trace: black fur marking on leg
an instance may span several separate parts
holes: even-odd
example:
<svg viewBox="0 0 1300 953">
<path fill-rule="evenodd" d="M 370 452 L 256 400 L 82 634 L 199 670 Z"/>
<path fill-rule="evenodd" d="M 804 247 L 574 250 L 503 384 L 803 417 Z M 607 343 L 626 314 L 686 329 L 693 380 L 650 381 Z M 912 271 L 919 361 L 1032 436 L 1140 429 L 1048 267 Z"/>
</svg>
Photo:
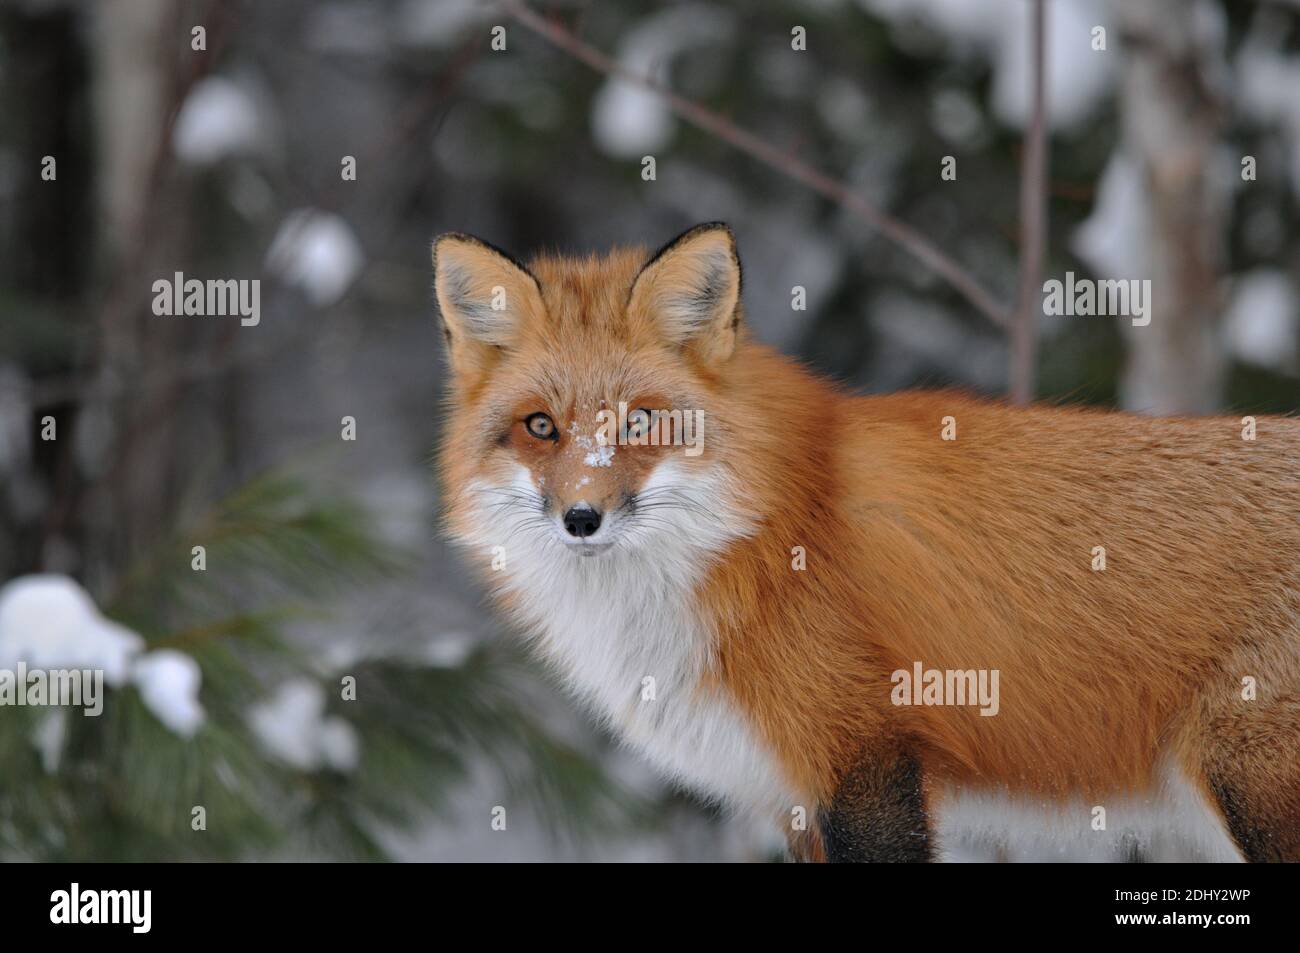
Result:
<svg viewBox="0 0 1300 953">
<path fill-rule="evenodd" d="M 819 811 L 819 824 L 826 857 L 829 862 L 925 862 L 932 859 L 931 840 L 922 789 L 920 766 L 910 757 L 903 756 L 889 761 L 865 759 L 844 775 L 831 801 Z"/>
<path fill-rule="evenodd" d="M 1210 785 L 1224 815 L 1230 834 L 1247 861 L 1252 863 L 1277 862 L 1286 859 L 1267 828 L 1252 820 L 1252 813 L 1234 788 L 1228 783 L 1218 778 L 1211 778 Z"/>
</svg>

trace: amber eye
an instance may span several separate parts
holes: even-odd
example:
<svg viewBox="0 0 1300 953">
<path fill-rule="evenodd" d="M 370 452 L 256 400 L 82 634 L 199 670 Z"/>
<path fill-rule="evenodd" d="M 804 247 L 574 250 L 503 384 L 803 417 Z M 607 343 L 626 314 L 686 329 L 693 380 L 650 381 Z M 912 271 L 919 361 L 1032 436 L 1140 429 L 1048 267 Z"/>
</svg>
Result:
<svg viewBox="0 0 1300 953">
<path fill-rule="evenodd" d="M 557 439 L 557 431 L 553 420 L 547 415 L 543 413 L 534 413 L 524 420 L 526 428 L 531 435 L 539 439 L 552 440 Z"/>
</svg>

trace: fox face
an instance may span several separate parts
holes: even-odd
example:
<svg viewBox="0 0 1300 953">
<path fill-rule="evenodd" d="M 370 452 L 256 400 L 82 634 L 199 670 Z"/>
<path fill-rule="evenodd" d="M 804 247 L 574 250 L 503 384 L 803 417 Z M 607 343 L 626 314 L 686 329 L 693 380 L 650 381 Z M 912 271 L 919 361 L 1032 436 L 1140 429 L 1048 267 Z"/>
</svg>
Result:
<svg viewBox="0 0 1300 953">
<path fill-rule="evenodd" d="M 450 428 L 442 462 L 448 486 L 459 488 L 447 504 L 450 526 L 461 540 L 507 547 L 520 543 L 549 552 L 551 558 L 591 557 L 656 545 L 664 534 L 705 542 L 727 506 L 720 462 L 728 428 L 706 409 L 717 407 L 715 369 L 733 353 L 740 330 L 740 268 L 732 235 L 724 225 L 693 228 L 651 257 L 636 249 L 585 259 L 541 258 L 526 266 L 480 240 L 457 234 L 440 236 L 434 247 L 435 289 L 452 372 Z"/>
<path fill-rule="evenodd" d="M 476 239 L 450 234 L 434 243 L 435 287 L 450 364 L 449 412 L 440 455 L 447 529 L 481 567 L 499 604 L 591 709 L 668 776 L 770 820 L 793 796 L 767 748 L 716 682 L 716 635 L 693 593 L 734 542 L 755 532 L 756 509 L 736 468 L 752 451 L 753 398 L 736 396 L 737 343 L 741 335 L 740 270 L 732 235 L 723 225 L 704 225 L 687 232 L 652 256 L 637 248 L 580 260 L 544 257 L 525 266 Z"/>
</svg>

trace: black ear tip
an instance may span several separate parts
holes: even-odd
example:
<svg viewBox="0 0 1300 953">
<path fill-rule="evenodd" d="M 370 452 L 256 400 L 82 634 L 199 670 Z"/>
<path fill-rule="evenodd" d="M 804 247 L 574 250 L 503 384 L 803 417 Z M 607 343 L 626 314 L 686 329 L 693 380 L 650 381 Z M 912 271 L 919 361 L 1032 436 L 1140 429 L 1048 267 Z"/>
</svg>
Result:
<svg viewBox="0 0 1300 953">
<path fill-rule="evenodd" d="M 446 231 L 435 236 L 432 243 L 432 248 L 435 255 L 440 247 L 447 243 L 477 246 L 500 252 L 496 247 L 476 236 L 468 233 L 457 231 Z"/>
<path fill-rule="evenodd" d="M 720 221 L 712 221 L 699 224 L 689 229 L 670 244 L 676 244 L 703 234 L 720 232 L 724 234 L 730 247 L 733 258 L 739 260 L 736 236 L 733 230 L 727 223 Z"/>
<path fill-rule="evenodd" d="M 736 237 L 734 231 L 726 222 L 714 221 L 700 224 L 691 229 L 681 237 L 684 238 L 707 232 L 721 232 L 726 235 L 732 256 L 738 269 L 740 268 L 740 262 Z"/>
<path fill-rule="evenodd" d="M 437 234 L 434 238 L 431 244 L 432 259 L 436 269 L 439 250 L 446 242 L 471 243 L 479 241 L 472 236 L 465 233 L 454 231 L 448 231 Z"/>
<path fill-rule="evenodd" d="M 731 248 L 733 257 L 739 263 L 735 234 L 729 225 L 720 221 L 711 221 L 692 226 L 668 241 L 653 253 L 642 267 L 643 271 L 656 262 L 672 249 L 695 236 L 712 231 L 722 231 L 727 235 Z"/>
<path fill-rule="evenodd" d="M 734 230 L 727 223 L 720 221 L 712 221 L 699 224 L 690 229 L 681 236 L 682 239 L 706 232 L 717 231 L 725 232 L 734 248 L 736 242 Z"/>
<path fill-rule="evenodd" d="M 438 250 L 444 242 L 451 241 L 463 244 L 470 244 L 493 253 L 508 262 L 531 279 L 540 289 L 540 283 L 525 264 L 511 253 L 481 238 L 467 233 L 456 231 L 449 231 L 438 234 L 434 239 L 432 246 L 432 255 L 435 271 L 437 267 Z"/>
</svg>

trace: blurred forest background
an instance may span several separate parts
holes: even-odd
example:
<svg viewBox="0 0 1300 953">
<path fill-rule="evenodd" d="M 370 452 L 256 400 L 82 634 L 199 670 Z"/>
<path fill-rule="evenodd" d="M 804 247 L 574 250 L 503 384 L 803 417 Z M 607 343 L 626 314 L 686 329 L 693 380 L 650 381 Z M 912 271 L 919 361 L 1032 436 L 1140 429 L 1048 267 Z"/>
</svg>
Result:
<svg viewBox="0 0 1300 953">
<path fill-rule="evenodd" d="M 120 667 L 104 716 L 0 707 L 0 859 L 394 858 L 399 859 L 772 859 L 780 845 L 661 783 L 587 721 L 485 610 L 481 591 L 438 537 L 430 455 L 439 438 L 441 363 L 430 296 L 429 240 L 441 230 L 468 230 L 518 254 L 661 242 L 697 221 L 723 219 L 735 228 L 746 267 L 745 305 L 757 336 L 866 391 L 951 384 L 996 396 L 1007 392 L 1007 336 L 940 279 L 842 208 L 673 116 L 656 96 L 593 71 L 480 0 L 2 0 L 0 10 L 0 581 L 0 666 L 29 654 L 32 635 L 58 614 L 63 663 Z M 1050 248 L 1043 277 L 1153 278 L 1153 321 L 1040 315 L 1037 397 L 1158 412 L 1297 412 L 1300 398 L 1300 1 L 1282 0 L 1050 0 L 1046 49 L 1050 130 Z M 1029 102 L 1028 0 L 760 0 L 756 2 L 537 0 L 532 5 L 584 40 L 841 181 L 945 250 L 1010 308 L 1017 282 L 1019 165 Z M 261 322 L 152 314 L 153 283 L 176 274 L 262 281 Z M 957 180 L 940 179 L 944 156 L 957 158 Z M 792 287 L 806 288 L 807 310 L 791 309 Z M 656 157 L 656 180 L 642 179 L 643 156 Z M 506 50 L 490 47 L 495 25 L 505 26 Z M 794 27 L 806 28 L 806 50 L 792 49 Z"/>
</svg>

